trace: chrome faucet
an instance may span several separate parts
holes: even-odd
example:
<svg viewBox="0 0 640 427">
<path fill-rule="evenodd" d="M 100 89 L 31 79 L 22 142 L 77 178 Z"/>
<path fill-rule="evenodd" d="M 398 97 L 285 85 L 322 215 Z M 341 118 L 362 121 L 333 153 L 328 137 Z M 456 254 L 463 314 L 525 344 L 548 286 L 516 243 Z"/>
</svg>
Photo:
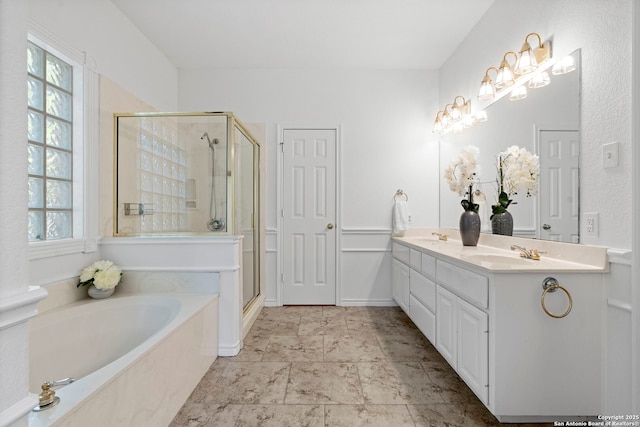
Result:
<svg viewBox="0 0 640 427">
<path fill-rule="evenodd" d="M 446 241 L 448 240 L 448 236 L 445 234 L 438 233 L 436 232 L 432 232 L 432 235 L 437 235 L 439 239 L 439 240 Z"/>
<path fill-rule="evenodd" d="M 529 250 L 524 247 L 523 247 L 516 245 L 512 245 L 510 250 L 519 250 L 520 252 L 520 256 L 527 259 L 538 260 L 540 260 L 540 256 L 538 250 L 534 249 Z"/>
</svg>

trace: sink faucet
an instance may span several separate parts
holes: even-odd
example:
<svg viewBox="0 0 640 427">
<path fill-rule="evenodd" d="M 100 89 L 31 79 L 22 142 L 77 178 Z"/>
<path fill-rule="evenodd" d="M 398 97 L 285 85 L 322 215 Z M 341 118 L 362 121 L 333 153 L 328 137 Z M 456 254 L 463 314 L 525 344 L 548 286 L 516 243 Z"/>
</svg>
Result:
<svg viewBox="0 0 640 427">
<path fill-rule="evenodd" d="M 438 233 L 436 232 L 432 232 L 432 235 L 437 235 L 439 239 L 439 240 L 446 241 L 448 240 L 448 236 L 445 234 Z"/>
<path fill-rule="evenodd" d="M 520 252 L 520 256 L 524 258 L 535 260 L 540 260 L 540 256 L 538 250 L 534 249 L 529 250 L 524 247 L 523 247 L 516 245 L 512 245 L 510 250 L 519 250 Z"/>
</svg>

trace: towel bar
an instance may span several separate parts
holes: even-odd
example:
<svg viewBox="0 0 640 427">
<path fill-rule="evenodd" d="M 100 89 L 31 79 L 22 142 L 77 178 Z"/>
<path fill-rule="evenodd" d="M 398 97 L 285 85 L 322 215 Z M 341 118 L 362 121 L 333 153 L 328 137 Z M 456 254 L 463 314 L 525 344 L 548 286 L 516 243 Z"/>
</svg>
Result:
<svg viewBox="0 0 640 427">
<path fill-rule="evenodd" d="M 399 196 L 404 196 L 407 202 L 408 200 L 408 195 L 402 190 L 400 189 L 399 188 L 393 198 L 394 201 L 396 201 Z"/>
</svg>

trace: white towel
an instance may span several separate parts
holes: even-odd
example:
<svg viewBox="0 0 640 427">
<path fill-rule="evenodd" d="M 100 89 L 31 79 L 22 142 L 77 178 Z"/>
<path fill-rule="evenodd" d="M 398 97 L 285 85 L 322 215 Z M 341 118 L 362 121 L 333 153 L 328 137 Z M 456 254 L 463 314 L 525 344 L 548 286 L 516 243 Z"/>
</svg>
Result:
<svg viewBox="0 0 640 427">
<path fill-rule="evenodd" d="M 397 200 L 394 204 L 392 217 L 393 227 L 393 231 L 392 229 L 394 235 L 403 235 L 405 231 L 409 229 L 409 214 L 408 205 L 407 201 L 401 200 Z"/>
</svg>

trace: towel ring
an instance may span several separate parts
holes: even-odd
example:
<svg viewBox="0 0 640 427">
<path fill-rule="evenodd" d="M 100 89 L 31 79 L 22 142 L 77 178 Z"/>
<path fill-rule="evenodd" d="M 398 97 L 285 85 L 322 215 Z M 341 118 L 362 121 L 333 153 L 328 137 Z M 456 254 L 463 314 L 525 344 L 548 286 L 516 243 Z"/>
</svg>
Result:
<svg viewBox="0 0 640 427">
<path fill-rule="evenodd" d="M 555 278 L 549 277 L 543 281 L 543 288 L 544 290 L 541 297 L 541 304 L 544 311 L 548 316 L 558 319 L 566 317 L 570 313 L 572 309 L 573 301 L 571 295 L 567 289 L 561 286 Z M 559 315 L 551 313 L 545 306 L 545 298 L 548 292 L 554 292 L 558 289 L 562 290 L 566 295 L 568 299 L 568 308 L 564 313 Z"/>
<path fill-rule="evenodd" d="M 396 201 L 399 196 L 404 196 L 407 202 L 408 200 L 408 195 L 406 193 L 399 189 L 394 196 L 393 200 Z"/>
</svg>

